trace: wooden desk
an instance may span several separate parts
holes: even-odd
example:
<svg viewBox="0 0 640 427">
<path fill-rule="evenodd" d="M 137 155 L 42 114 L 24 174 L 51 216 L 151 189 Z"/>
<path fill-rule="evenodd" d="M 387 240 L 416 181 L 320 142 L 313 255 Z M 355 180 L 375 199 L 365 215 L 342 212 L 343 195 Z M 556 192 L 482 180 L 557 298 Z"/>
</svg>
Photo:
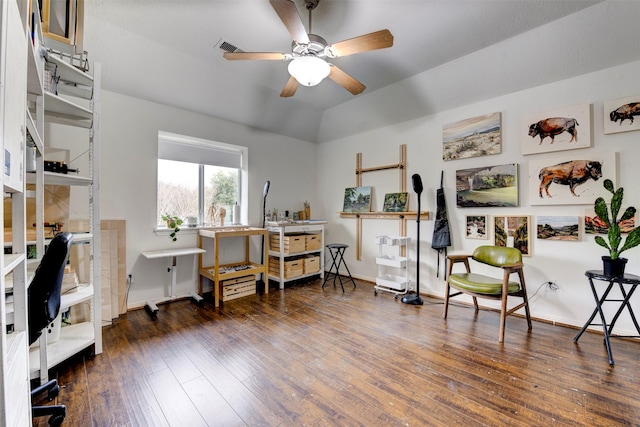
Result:
<svg viewBox="0 0 640 427">
<path fill-rule="evenodd" d="M 198 248 L 179 248 L 175 249 L 171 249 L 150 251 L 141 252 L 143 256 L 148 259 L 154 259 L 172 257 L 172 266 L 169 268 L 172 274 L 171 279 L 171 284 L 170 297 L 159 301 L 147 301 L 145 308 L 153 319 L 156 319 L 158 310 L 157 303 L 166 302 L 170 302 L 177 298 L 175 294 L 176 276 L 176 262 L 178 256 L 201 254 L 205 252 L 205 250 Z M 199 295 L 193 294 L 187 295 L 196 302 L 202 301 L 202 299 Z"/>
<path fill-rule="evenodd" d="M 268 253 L 267 244 L 267 239 L 268 233 L 267 229 L 247 226 L 241 226 L 237 227 L 223 227 L 204 229 L 199 229 L 198 246 L 202 248 L 203 238 L 209 238 L 213 239 L 214 251 L 214 260 L 212 266 L 204 266 L 202 253 L 200 256 L 199 265 L 199 275 L 213 281 L 214 305 L 218 308 L 220 301 L 220 281 L 246 276 L 262 274 L 265 282 L 265 293 L 269 292 L 268 279 L 268 256 L 265 257 L 264 263 L 258 263 L 250 261 L 250 239 L 256 237 L 262 237 L 262 244 L 265 255 Z M 245 237 L 245 259 L 240 262 L 221 265 L 219 259 L 219 245 L 222 238 L 234 238 Z M 202 280 L 200 280 L 198 293 L 202 296 Z M 250 268 L 234 271 L 233 268 L 241 266 Z"/>
</svg>

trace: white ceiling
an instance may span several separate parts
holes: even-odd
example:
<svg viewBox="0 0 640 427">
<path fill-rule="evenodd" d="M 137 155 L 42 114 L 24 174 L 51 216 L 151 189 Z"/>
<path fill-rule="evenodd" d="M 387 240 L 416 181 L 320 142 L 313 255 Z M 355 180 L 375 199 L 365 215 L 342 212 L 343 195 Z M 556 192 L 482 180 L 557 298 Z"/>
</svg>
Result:
<svg viewBox="0 0 640 427">
<path fill-rule="evenodd" d="M 125 94 L 313 142 L 319 141 L 324 111 L 335 112 L 355 97 L 329 79 L 312 88 L 300 87 L 293 98 L 281 98 L 279 94 L 288 78 L 286 61 L 228 61 L 222 58 L 223 51 L 215 47 L 222 39 L 245 51 L 267 51 L 290 52 L 290 35 L 267 0 L 85 0 L 85 46 L 90 60 L 102 62 L 103 89 Z M 535 65 L 519 75 L 516 89 L 540 83 L 540 74 L 547 79 L 565 78 L 567 73 L 587 72 L 640 58 L 637 28 L 640 2 L 630 0 L 470 0 L 321 0 L 312 17 L 312 31 L 332 43 L 386 28 L 394 35 L 394 47 L 330 60 L 368 87 L 357 102 L 365 102 L 374 91 L 402 82 L 411 82 L 412 78 L 505 40 L 512 40 L 525 33 L 548 28 L 547 34 L 554 37 L 551 51 L 521 51 L 516 54 Z M 584 33 L 577 37 L 557 23 L 567 21 Z M 594 37 L 604 42 L 603 52 L 590 53 Z M 295 0 L 305 26 L 309 18 L 301 0 Z M 574 70 L 565 62 L 574 61 L 577 53 L 581 68 Z M 615 21 L 630 15 L 632 25 L 620 25 Z M 590 34 L 590 27 L 601 34 Z"/>
</svg>

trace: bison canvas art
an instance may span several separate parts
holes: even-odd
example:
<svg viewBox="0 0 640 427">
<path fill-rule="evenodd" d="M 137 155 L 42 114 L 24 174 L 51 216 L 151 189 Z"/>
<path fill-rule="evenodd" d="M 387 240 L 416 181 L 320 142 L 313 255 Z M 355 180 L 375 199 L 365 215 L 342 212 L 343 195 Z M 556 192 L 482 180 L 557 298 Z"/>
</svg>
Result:
<svg viewBox="0 0 640 427">
<path fill-rule="evenodd" d="M 597 153 L 581 153 L 580 157 L 560 157 L 548 159 L 532 159 L 529 163 L 529 201 L 531 205 L 543 205 L 592 204 L 599 195 L 606 195 L 606 191 L 601 183 L 604 178 L 614 179 L 616 175 L 616 154 L 613 152 Z"/>
<path fill-rule="evenodd" d="M 522 155 L 590 147 L 591 143 L 591 103 L 577 106 L 562 108 L 545 112 L 527 115 L 522 122 L 521 141 Z"/>
<path fill-rule="evenodd" d="M 607 134 L 636 130 L 640 129 L 640 95 L 637 96 L 624 98 L 604 102 L 604 133 Z"/>
</svg>

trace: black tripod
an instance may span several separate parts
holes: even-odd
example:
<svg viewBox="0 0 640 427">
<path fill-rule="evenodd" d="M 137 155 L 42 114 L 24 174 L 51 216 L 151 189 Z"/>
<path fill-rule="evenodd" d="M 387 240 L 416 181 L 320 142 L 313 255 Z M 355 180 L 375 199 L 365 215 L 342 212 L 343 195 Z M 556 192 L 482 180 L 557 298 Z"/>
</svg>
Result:
<svg viewBox="0 0 640 427">
<path fill-rule="evenodd" d="M 417 224 L 416 253 L 416 293 L 403 296 L 401 300 L 402 303 L 414 305 L 423 305 L 423 301 L 420 295 L 420 289 L 419 291 L 420 283 L 419 275 L 420 267 L 420 223 L 421 201 L 421 194 L 423 190 L 423 187 L 420 175 L 414 174 L 412 177 L 413 186 L 414 190 L 417 194 L 418 201 L 417 216 L 416 222 Z"/>
</svg>

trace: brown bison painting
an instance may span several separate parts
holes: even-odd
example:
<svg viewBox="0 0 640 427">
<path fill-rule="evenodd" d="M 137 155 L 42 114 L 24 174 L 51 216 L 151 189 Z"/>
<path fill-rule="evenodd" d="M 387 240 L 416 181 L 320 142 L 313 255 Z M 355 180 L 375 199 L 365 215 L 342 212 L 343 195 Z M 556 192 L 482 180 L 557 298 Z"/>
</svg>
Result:
<svg viewBox="0 0 640 427">
<path fill-rule="evenodd" d="M 607 194 L 601 183 L 604 178 L 612 178 L 616 176 L 616 153 L 612 151 L 590 152 L 584 157 L 585 153 L 578 156 L 559 156 L 552 158 L 530 159 L 528 173 L 528 200 L 531 205 L 552 205 L 591 204 L 599 196 Z"/>
<path fill-rule="evenodd" d="M 539 113 L 530 114 L 522 118 L 521 138 L 522 154 L 534 154 L 547 152 L 591 147 L 591 103 Z"/>
<path fill-rule="evenodd" d="M 604 102 L 604 133 L 607 134 L 630 131 L 636 130 L 640 130 L 640 95 L 635 96 L 608 101 Z"/>
<path fill-rule="evenodd" d="M 588 160 L 574 160 L 550 166 L 544 167 L 539 171 L 538 176 L 540 180 L 539 193 L 539 197 L 543 198 L 543 189 L 548 197 L 552 197 L 549 191 L 549 186 L 553 183 L 564 185 L 568 185 L 570 191 L 573 196 L 578 196 L 574 191 L 576 187 L 590 179 L 596 181 L 602 177 L 602 166 L 600 162 Z"/>
</svg>

